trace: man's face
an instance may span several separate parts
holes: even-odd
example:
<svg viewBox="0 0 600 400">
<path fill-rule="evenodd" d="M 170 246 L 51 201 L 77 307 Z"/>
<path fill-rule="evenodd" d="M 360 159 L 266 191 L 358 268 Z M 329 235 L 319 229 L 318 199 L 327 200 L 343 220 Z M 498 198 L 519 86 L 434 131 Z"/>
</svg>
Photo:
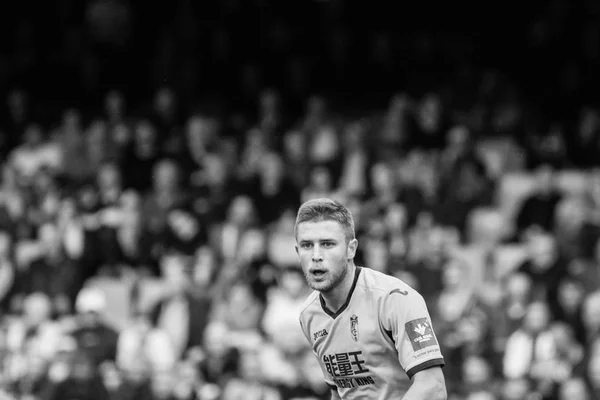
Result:
<svg viewBox="0 0 600 400">
<path fill-rule="evenodd" d="M 354 258 L 358 243 L 355 238 L 347 242 L 345 231 L 341 224 L 335 221 L 326 220 L 317 222 L 301 222 L 297 228 L 297 243 L 296 250 L 299 256 L 301 265 L 308 284 L 312 289 L 322 292 L 329 292 L 340 284 L 347 275 L 349 270 L 348 265 L 350 260 Z"/>
</svg>

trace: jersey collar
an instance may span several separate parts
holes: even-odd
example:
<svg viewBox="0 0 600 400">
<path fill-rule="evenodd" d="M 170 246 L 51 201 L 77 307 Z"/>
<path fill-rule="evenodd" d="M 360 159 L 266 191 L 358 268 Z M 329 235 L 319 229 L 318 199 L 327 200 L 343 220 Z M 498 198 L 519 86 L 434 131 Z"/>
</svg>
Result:
<svg viewBox="0 0 600 400">
<path fill-rule="evenodd" d="M 323 297 L 321 294 L 319 295 L 321 306 L 324 312 L 334 319 L 342 313 L 348 306 L 350 302 L 351 298 L 356 286 L 362 267 L 356 266 L 355 270 L 355 274 L 352 285 L 346 299 L 345 303 L 335 312 L 334 312 L 327 308 L 327 306 Z"/>
</svg>

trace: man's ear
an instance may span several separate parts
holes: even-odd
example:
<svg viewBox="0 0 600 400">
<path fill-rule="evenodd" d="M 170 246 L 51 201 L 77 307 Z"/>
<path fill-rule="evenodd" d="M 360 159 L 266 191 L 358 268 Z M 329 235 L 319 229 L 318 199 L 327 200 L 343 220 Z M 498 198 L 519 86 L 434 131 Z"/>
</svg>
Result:
<svg viewBox="0 0 600 400">
<path fill-rule="evenodd" d="M 299 255 L 299 250 L 298 245 L 295 245 L 295 250 L 298 255 Z"/>
<path fill-rule="evenodd" d="M 357 250 L 358 244 L 358 240 L 355 238 L 348 243 L 347 250 L 347 259 L 354 259 Z"/>
</svg>

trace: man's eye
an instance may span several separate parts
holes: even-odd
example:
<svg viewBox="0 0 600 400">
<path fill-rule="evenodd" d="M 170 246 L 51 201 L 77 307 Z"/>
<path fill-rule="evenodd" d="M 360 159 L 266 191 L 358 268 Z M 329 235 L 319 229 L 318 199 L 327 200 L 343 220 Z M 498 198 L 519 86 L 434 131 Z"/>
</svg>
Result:
<svg viewBox="0 0 600 400">
<path fill-rule="evenodd" d="M 333 243 L 325 242 L 327 243 L 323 243 L 323 247 L 328 248 L 330 248 L 334 246 L 334 243 Z"/>
<path fill-rule="evenodd" d="M 310 243 L 303 243 L 302 245 L 301 243 L 301 248 L 306 249 L 308 249 L 312 247 L 312 244 Z"/>
</svg>

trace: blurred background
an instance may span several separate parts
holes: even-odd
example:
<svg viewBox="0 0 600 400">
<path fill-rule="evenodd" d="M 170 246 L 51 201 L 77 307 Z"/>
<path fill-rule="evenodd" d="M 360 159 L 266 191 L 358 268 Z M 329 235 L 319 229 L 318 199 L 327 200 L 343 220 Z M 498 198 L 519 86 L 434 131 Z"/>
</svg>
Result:
<svg viewBox="0 0 600 400">
<path fill-rule="evenodd" d="M 302 0 L 143 1 L 127 0 L 24 0 L 0 3 L 0 396 L 27 400 L 148 399 L 190 400 L 329 399 L 329 391 L 296 319 L 308 292 L 294 250 L 293 224 L 298 205 L 307 199 L 326 196 L 345 202 L 354 213 L 360 246 L 357 263 L 401 278 L 425 295 L 447 364 L 445 373 L 452 400 L 590 400 L 600 398 L 600 15 L 600 1 L 564 0 L 462 4 L 422 1 L 394 7 L 384 1 Z"/>
</svg>

